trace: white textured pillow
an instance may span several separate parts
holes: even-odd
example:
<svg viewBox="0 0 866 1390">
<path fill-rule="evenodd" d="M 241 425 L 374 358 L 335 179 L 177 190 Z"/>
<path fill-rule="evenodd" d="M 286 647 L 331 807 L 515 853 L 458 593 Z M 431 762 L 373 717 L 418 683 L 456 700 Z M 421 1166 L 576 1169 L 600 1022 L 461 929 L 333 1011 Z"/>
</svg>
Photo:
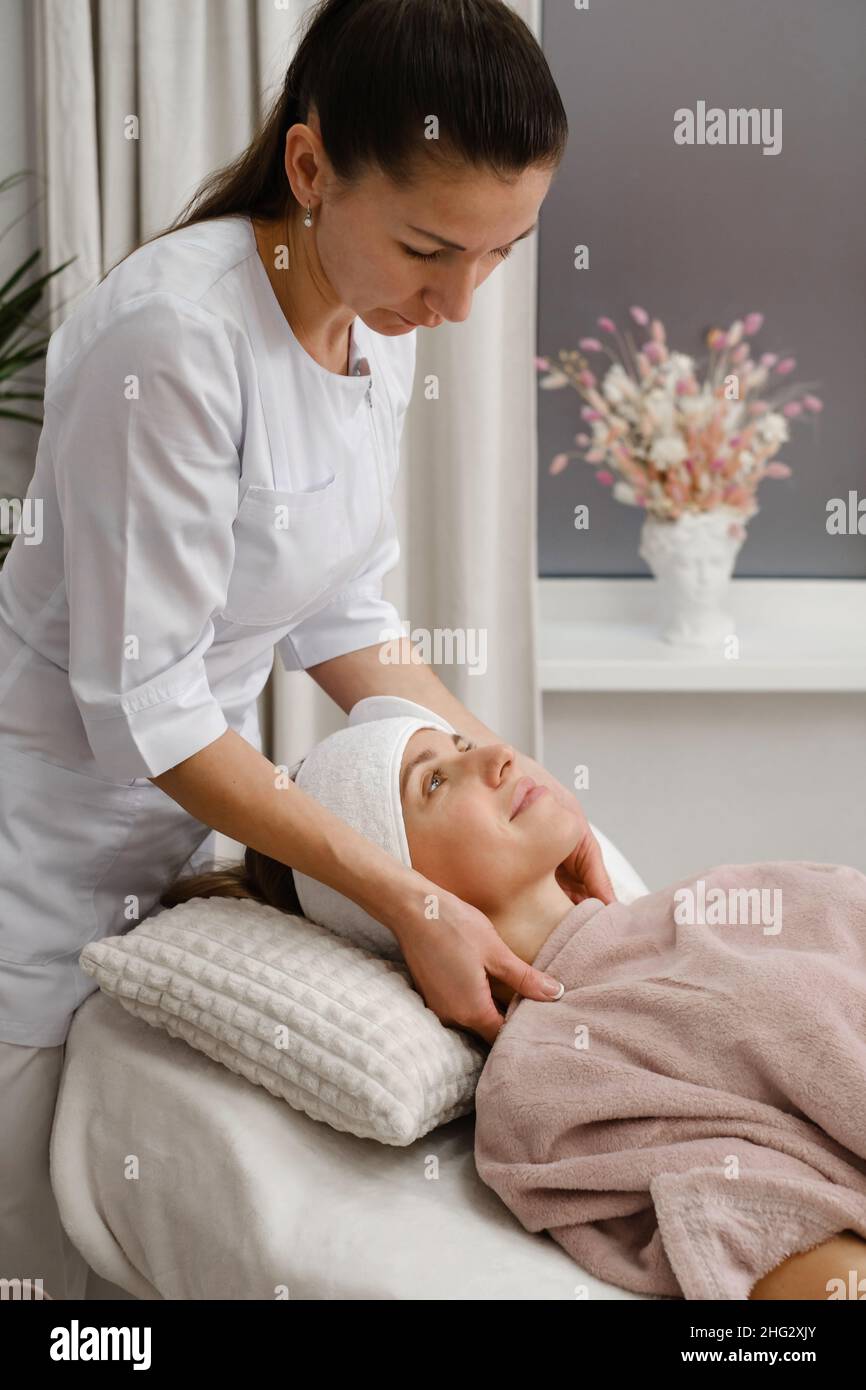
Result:
<svg viewBox="0 0 866 1390">
<path fill-rule="evenodd" d="M 164 1030 L 298 1109 L 336 1129 L 396 1146 L 406 1146 L 432 1129 L 473 1110 L 475 1088 L 489 1050 L 476 1036 L 444 1026 L 415 990 L 405 964 L 376 957 L 316 924 L 251 900 L 213 897 L 194 899 L 146 919 L 128 933 L 88 944 L 80 955 L 81 968 L 129 1012 Z"/>
<path fill-rule="evenodd" d="M 380 958 L 314 923 L 250 899 L 197 898 L 150 917 L 128 933 L 88 944 L 80 955 L 81 968 L 129 1012 L 164 1030 L 301 1111 L 342 1131 L 401 1147 L 474 1108 L 474 1092 L 489 1049 L 479 1037 L 444 1025 L 424 1003 L 403 962 Z M 650 891 L 622 853 L 593 825 L 618 900 L 627 903 Z"/>
</svg>

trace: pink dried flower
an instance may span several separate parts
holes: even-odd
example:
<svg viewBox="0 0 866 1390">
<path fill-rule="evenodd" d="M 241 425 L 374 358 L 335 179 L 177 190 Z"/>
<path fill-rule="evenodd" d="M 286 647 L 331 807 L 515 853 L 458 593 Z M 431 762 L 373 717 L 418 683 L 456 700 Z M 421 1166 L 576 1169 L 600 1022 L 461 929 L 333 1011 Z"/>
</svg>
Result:
<svg viewBox="0 0 866 1390">
<path fill-rule="evenodd" d="M 768 400 L 751 400 L 751 394 L 766 388 L 771 368 L 779 379 L 794 371 L 797 359 L 772 353 L 759 355 L 748 340 L 764 325 L 764 315 L 754 310 L 725 330 L 710 327 L 704 336 L 713 353 L 707 378 L 688 368 L 679 374 L 658 365 L 677 362 L 668 349 L 664 324 L 639 305 L 630 305 L 622 333 L 613 319 L 603 314 L 596 321 L 601 331 L 614 336 L 621 355 L 618 371 L 637 373 L 624 395 L 612 389 L 609 402 L 598 383 L 604 373 L 593 371 L 579 353 L 561 353 L 563 367 L 551 366 L 551 358 L 536 357 L 537 367 L 549 374 L 542 386 L 572 384 L 582 397 L 581 419 L 594 427 L 573 437 L 579 452 L 555 456 L 549 472 L 561 473 L 572 458 L 583 459 L 595 469 L 600 485 L 613 488 L 614 496 L 675 520 L 691 507 L 707 511 L 727 503 L 743 522 L 756 512 L 756 485 L 762 477 L 789 478 L 792 470 L 779 460 L 767 461 L 776 446 L 765 443 L 759 418 L 775 410 L 789 419 L 823 410 L 824 402 L 816 395 L 798 394 L 806 383 L 787 384 Z M 726 360 L 737 373 L 744 395 L 742 420 L 727 404 L 719 377 Z M 678 436 L 679 446 L 666 469 L 662 449 L 657 470 L 649 454 L 656 432 Z M 581 349 L 617 358 L 601 336 L 579 338 Z M 692 412 L 683 397 L 706 395 L 709 409 Z M 633 340 L 629 320 L 640 326 L 647 341 L 639 347 Z M 745 537 L 743 525 L 733 524 L 730 534 Z M 626 480 L 622 488 L 615 486 L 617 478 Z"/>
<path fill-rule="evenodd" d="M 744 505 L 749 499 L 749 495 L 747 489 L 736 484 L 730 484 L 724 491 L 723 495 L 724 499 L 734 506 Z"/>
</svg>

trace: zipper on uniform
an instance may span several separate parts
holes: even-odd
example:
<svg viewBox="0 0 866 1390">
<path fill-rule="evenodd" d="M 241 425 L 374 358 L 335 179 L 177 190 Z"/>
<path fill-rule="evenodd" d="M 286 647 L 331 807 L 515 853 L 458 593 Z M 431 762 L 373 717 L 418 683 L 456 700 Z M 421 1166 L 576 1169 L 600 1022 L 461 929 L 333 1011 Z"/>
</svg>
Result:
<svg viewBox="0 0 866 1390">
<path fill-rule="evenodd" d="M 369 419 L 373 444 L 373 448 L 377 469 L 380 510 L 380 517 L 376 535 L 377 540 L 384 527 L 386 516 L 386 504 L 383 473 L 381 464 L 372 398 L 372 376 L 366 392 L 366 399 L 369 410 Z"/>
</svg>

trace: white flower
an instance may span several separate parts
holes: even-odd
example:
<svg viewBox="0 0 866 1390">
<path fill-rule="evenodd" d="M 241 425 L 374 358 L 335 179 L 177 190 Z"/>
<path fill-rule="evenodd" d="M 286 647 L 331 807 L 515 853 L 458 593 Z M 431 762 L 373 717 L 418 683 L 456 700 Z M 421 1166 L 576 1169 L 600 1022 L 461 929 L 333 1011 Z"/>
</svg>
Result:
<svg viewBox="0 0 866 1390">
<path fill-rule="evenodd" d="M 748 390 L 755 390 L 764 384 L 769 374 L 769 369 L 765 366 L 759 366 L 758 366 L 746 376 L 746 386 Z"/>
<path fill-rule="evenodd" d="M 553 369 L 539 380 L 539 388 L 548 390 L 561 388 L 569 385 L 569 378 L 563 372 L 558 369 Z"/>
<path fill-rule="evenodd" d="M 620 364 L 614 363 L 606 373 L 602 386 L 602 392 L 605 398 L 614 406 L 622 404 L 625 400 L 634 398 L 636 391 L 634 383 Z"/>
<path fill-rule="evenodd" d="M 771 412 L 760 417 L 757 422 L 756 433 L 764 446 L 771 445 L 778 446 L 788 441 L 790 437 L 786 418 L 778 413 Z"/>
<path fill-rule="evenodd" d="M 701 428 L 713 418 L 716 403 L 713 398 L 702 395 L 692 397 L 686 396 L 679 398 L 678 406 L 691 428 Z"/>
<path fill-rule="evenodd" d="M 633 487 L 629 484 L 622 481 L 619 481 L 614 484 L 612 494 L 615 499 L 628 504 L 636 504 L 636 493 Z"/>
<path fill-rule="evenodd" d="M 676 429 L 676 412 L 672 398 L 661 392 L 653 391 L 647 396 L 646 403 L 649 429 L 651 433 L 660 436 L 672 435 Z"/>
<path fill-rule="evenodd" d="M 687 354 L 672 352 L 662 369 L 675 378 L 688 377 L 693 373 L 694 363 L 693 358 Z"/>
<path fill-rule="evenodd" d="M 745 409 L 745 402 L 741 399 L 726 400 L 725 423 L 726 428 L 730 433 L 742 426 Z"/>
<path fill-rule="evenodd" d="M 650 457 L 657 467 L 664 469 L 682 462 L 687 455 L 687 448 L 684 441 L 679 435 L 671 434 L 666 434 L 655 439 L 650 450 Z"/>
</svg>

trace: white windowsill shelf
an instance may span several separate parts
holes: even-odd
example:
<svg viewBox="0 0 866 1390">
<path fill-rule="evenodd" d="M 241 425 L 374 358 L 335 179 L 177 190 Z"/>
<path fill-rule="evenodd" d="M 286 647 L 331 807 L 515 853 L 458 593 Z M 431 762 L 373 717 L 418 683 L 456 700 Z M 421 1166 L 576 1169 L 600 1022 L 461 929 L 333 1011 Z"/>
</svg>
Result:
<svg viewBox="0 0 866 1390">
<path fill-rule="evenodd" d="M 652 579 L 608 579 L 540 578 L 539 583 L 539 676 L 542 692 L 681 692 L 685 691 L 760 692 L 866 692 L 866 580 L 734 579 L 732 586 L 732 604 L 740 650 L 738 659 L 727 659 L 719 654 L 672 646 L 658 638 L 654 619 L 656 587 Z"/>
</svg>

